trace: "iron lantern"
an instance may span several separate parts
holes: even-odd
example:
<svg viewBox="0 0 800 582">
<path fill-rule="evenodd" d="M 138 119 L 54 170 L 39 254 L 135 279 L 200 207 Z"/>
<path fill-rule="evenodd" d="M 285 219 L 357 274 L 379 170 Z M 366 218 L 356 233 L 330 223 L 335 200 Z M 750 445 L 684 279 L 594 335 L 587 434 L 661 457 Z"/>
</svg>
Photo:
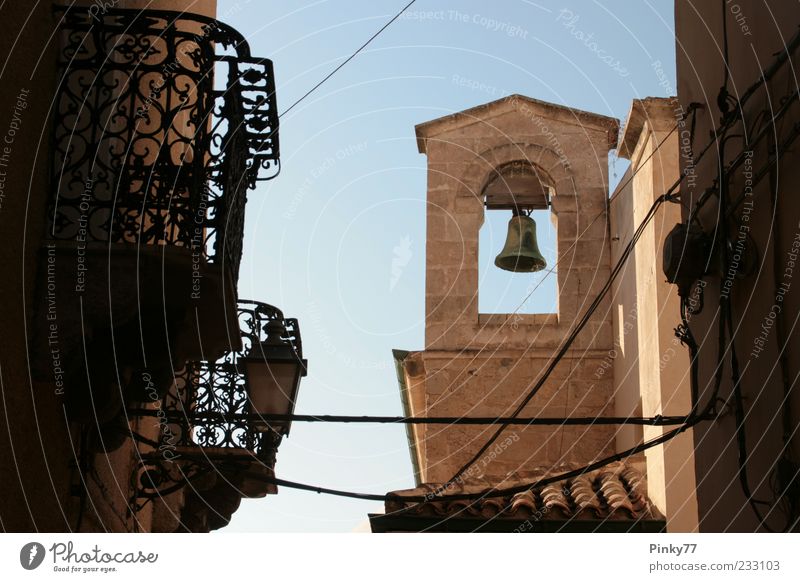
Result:
<svg viewBox="0 0 800 582">
<path fill-rule="evenodd" d="M 274 420 L 271 416 L 288 416 L 293 414 L 301 378 L 307 375 L 307 360 L 302 358 L 288 334 L 284 323 L 279 319 L 272 319 L 265 324 L 266 339 L 258 343 L 254 343 L 247 355 L 240 360 L 244 367 L 250 412 L 258 417 L 251 426 L 260 432 L 274 432 L 282 436 L 288 435 L 292 420 L 286 419 Z"/>
</svg>

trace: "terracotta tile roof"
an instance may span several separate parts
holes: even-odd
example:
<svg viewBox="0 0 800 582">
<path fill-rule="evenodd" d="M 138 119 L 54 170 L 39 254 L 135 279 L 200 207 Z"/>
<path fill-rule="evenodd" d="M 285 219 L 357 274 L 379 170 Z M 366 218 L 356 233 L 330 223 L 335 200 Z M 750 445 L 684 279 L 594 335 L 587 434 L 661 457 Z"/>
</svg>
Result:
<svg viewBox="0 0 800 582">
<path fill-rule="evenodd" d="M 507 518 L 519 520 L 536 519 L 551 521 L 590 520 L 646 520 L 655 521 L 664 519 L 647 498 L 645 480 L 641 473 L 625 463 L 617 463 L 572 479 L 550 484 L 534 490 L 509 496 L 474 500 L 433 500 L 421 503 L 403 501 L 403 496 L 433 494 L 442 489 L 440 484 L 425 484 L 414 489 L 395 491 L 385 505 L 386 514 L 402 514 L 407 517 L 457 517 L 487 519 L 492 518 Z M 511 474 L 500 483 L 488 481 L 484 478 L 468 479 L 447 489 L 446 494 L 477 493 L 493 488 L 504 488 L 537 481 L 545 477 L 578 468 L 569 464 L 556 467 Z"/>
</svg>

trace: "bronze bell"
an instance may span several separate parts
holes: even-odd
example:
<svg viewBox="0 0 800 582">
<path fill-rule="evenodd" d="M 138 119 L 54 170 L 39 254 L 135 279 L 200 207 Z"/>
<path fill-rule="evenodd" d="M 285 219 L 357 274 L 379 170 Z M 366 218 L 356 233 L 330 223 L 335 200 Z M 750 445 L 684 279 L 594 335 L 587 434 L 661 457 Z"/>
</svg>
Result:
<svg viewBox="0 0 800 582">
<path fill-rule="evenodd" d="M 540 271 L 546 267 L 546 262 L 538 248 L 536 236 L 536 225 L 534 220 L 526 215 L 514 215 L 509 222 L 507 238 L 504 248 L 495 259 L 495 265 L 501 269 L 509 271 L 527 273 Z"/>
</svg>

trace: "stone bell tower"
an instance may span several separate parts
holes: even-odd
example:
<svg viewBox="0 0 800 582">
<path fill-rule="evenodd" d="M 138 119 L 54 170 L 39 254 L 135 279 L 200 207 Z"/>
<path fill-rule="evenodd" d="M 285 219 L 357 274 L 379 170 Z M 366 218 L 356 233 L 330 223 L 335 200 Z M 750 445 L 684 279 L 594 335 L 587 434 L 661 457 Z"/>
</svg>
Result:
<svg viewBox="0 0 800 582">
<path fill-rule="evenodd" d="M 608 223 L 608 151 L 617 144 L 618 120 L 515 95 L 416 126 L 419 151 L 428 157 L 425 350 L 397 358 L 407 412 L 415 416 L 505 416 L 511 413 L 544 371 L 568 334 L 610 275 L 610 245 Z M 557 313 L 525 314 L 480 314 L 478 308 L 478 241 L 485 210 L 506 209 L 509 219 L 514 204 L 530 208 L 549 208 L 557 236 L 557 257 L 548 257 L 548 268 L 556 267 L 558 304 Z M 613 372 L 607 364 L 613 347 L 610 302 L 606 299 L 521 416 L 555 417 L 613 415 Z M 612 452 L 615 426 L 511 426 L 475 466 L 473 475 L 499 480 L 510 473 L 574 463 L 584 463 Z M 414 425 L 410 434 L 419 479 L 424 482 L 444 482 L 486 442 L 495 427 L 478 426 Z M 521 272 L 512 277 L 532 277 Z"/>
</svg>

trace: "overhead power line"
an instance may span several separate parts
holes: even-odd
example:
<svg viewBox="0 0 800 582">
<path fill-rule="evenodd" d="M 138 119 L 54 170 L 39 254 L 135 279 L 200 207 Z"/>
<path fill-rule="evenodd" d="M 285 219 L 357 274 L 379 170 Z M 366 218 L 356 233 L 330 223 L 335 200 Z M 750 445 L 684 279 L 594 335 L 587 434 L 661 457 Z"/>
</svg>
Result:
<svg viewBox="0 0 800 582">
<path fill-rule="evenodd" d="M 337 423 L 408 424 L 441 424 L 464 425 L 490 425 L 503 424 L 526 425 L 580 425 L 594 423 L 608 425 L 619 425 L 623 424 L 659 426 L 678 425 L 686 423 L 688 416 L 621 417 L 536 417 L 532 418 L 494 417 L 423 417 L 377 416 L 311 415 L 263 415 L 258 417 L 268 422 L 272 420 L 277 421 Z"/>
<path fill-rule="evenodd" d="M 505 427 L 518 421 L 530 421 L 535 419 L 518 419 L 519 414 L 542 385 L 597 308 L 660 205 L 670 198 L 670 193 L 661 196 L 654 202 L 621 255 L 607 282 L 551 362 L 544 374 L 529 392 L 510 419 L 477 419 L 488 420 L 501 426 L 478 453 L 451 478 L 436 491 L 423 495 L 404 496 L 355 492 L 284 480 L 255 473 L 248 473 L 252 478 L 284 487 L 343 497 L 376 501 L 401 500 L 413 503 L 422 503 L 437 500 L 475 500 L 513 495 L 585 474 L 667 442 L 701 421 L 709 419 L 708 414 L 690 415 L 679 419 L 678 426 L 660 436 L 576 469 L 534 481 L 507 488 L 492 488 L 480 493 L 469 493 L 447 494 L 446 491 L 455 485 L 470 466 L 494 443 Z M 383 417 L 388 420 L 424 423 L 427 419 L 412 419 L 405 417 Z M 275 415 L 276 419 L 283 416 L 313 419 L 312 415 Z M 328 419 L 357 419 L 366 417 L 341 417 L 329 416 Z M 453 418 L 456 423 L 466 423 L 471 419 Z M 587 419 L 592 423 L 601 423 L 601 418 Z M 612 420 L 630 421 L 633 419 L 619 417 Z M 562 423 L 569 419 L 556 419 Z M 670 417 L 670 422 L 679 417 Z M 382 417 L 372 417 L 372 421 Z"/>
<path fill-rule="evenodd" d="M 586 473 L 668 441 L 707 417 L 706 413 L 690 417 L 678 427 L 656 438 L 576 470 L 512 488 L 490 490 L 477 494 L 468 494 L 425 496 L 402 496 L 403 500 L 414 502 L 425 502 L 434 499 L 445 500 L 468 500 L 503 496 L 526 491 Z M 585 318 L 575 331 L 579 332 L 607 292 L 620 267 L 627 258 L 659 205 L 670 198 L 685 178 L 683 173 L 670 188 L 655 203 L 623 253 L 606 285 L 585 314 Z M 383 501 L 400 497 L 337 490 L 279 479 L 261 477 L 266 481 L 286 487 L 353 498 Z M 506 425 L 517 422 L 520 407 L 510 418 L 499 419 L 498 424 L 503 425 L 480 451 L 485 451 L 496 439 Z M 573 333 L 556 356 L 545 374 L 545 379 L 558 362 L 578 333 Z M 453 484 L 480 456 L 480 452 L 444 485 L 443 490 Z M 524 407 L 544 381 L 540 380 L 532 389 L 521 406 Z M 695 160 L 696 162 L 702 159 L 716 139 L 711 139 Z M 649 160 L 675 130 L 677 125 L 662 140 L 645 161 Z M 754 92 L 755 88 L 751 87 L 739 101 L 740 105 Z M 644 164 L 629 178 L 620 189 L 624 189 L 633 179 Z M 346 63 L 345 61 L 327 77 L 311 90 L 309 94 Z M 774 65 L 766 72 L 770 77 L 778 66 Z M 590 222 L 591 226 L 605 211 L 600 213 Z M 788 48 L 781 56 L 785 58 L 789 52 Z M 290 107 L 291 110 L 307 94 Z M 386 26 L 402 14 L 402 10 L 396 17 L 389 22 Z M 403 10 L 413 4 L 413 0 Z M 797 40 L 793 39 L 792 48 Z"/>
<path fill-rule="evenodd" d="M 249 478 L 289 488 L 330 495 L 372 501 L 403 501 L 417 503 L 440 501 L 478 500 L 509 496 L 543 487 L 546 485 L 570 479 L 598 469 L 669 441 L 705 418 L 698 416 L 689 420 L 684 424 L 657 437 L 626 450 L 604 458 L 580 468 L 519 485 L 505 488 L 492 488 L 481 492 L 448 494 L 444 492 L 453 484 L 446 484 L 437 492 L 420 495 L 374 494 L 335 489 L 266 476 L 260 473 L 246 473 Z"/>
<path fill-rule="evenodd" d="M 577 243 L 599 218 L 606 214 L 606 210 L 603 210 L 595 216 L 562 254 L 562 258 L 557 260 L 555 264 L 552 268 L 548 269 L 546 273 L 530 291 L 524 298 L 520 304 L 510 315 L 516 314 L 547 278 L 549 276 L 556 271 L 557 267 Z M 677 123 L 662 139 L 656 146 L 652 152 L 641 162 L 639 166 L 622 185 L 616 188 L 618 194 L 612 195 L 609 199 L 609 205 L 616 200 L 619 194 L 631 183 L 638 173 L 645 165 L 661 148 L 667 140 L 678 128 Z"/>
<path fill-rule="evenodd" d="M 526 418 L 514 417 L 419 417 L 385 416 L 274 414 L 251 413 L 247 414 L 230 414 L 210 412 L 186 414 L 180 411 L 165 412 L 157 409 L 128 409 L 129 416 L 164 416 L 168 419 L 178 421 L 189 418 L 193 421 L 211 421 L 223 423 L 244 420 L 271 422 L 295 422 L 361 424 L 432 424 L 455 425 L 496 425 L 500 424 L 519 425 L 585 425 L 590 424 L 664 426 L 683 424 L 689 419 L 689 415 L 680 416 L 624 417 L 530 417 Z"/>
<path fill-rule="evenodd" d="M 403 496 L 404 501 L 422 502 L 434 499 L 464 500 L 503 496 L 532 489 L 573 477 L 622 459 L 667 441 L 707 417 L 706 416 L 633 418 L 621 417 L 569 419 L 519 418 L 519 413 L 540 387 L 540 382 L 514 414 L 505 418 L 463 418 L 435 417 L 421 418 L 399 417 L 357 417 L 335 416 L 315 417 L 311 415 L 275 415 L 274 420 L 298 420 L 310 422 L 377 422 L 411 424 L 488 424 L 501 426 L 479 453 L 445 484 L 444 489 L 453 484 L 497 438 L 505 427 L 511 425 L 549 424 L 557 420 L 559 424 L 638 424 L 663 426 L 676 423 L 680 426 L 656 438 L 576 470 L 510 489 L 493 490 L 479 494 L 437 495 L 432 498 L 426 495 L 418 498 Z M 323 494 L 368 500 L 383 501 L 397 497 L 391 496 L 339 490 L 281 479 L 253 475 L 276 485 Z M 653 204 L 648 215 L 638 229 L 619 262 L 617 268 L 624 262 L 658 206 L 669 198 L 679 184 L 680 180 Z M 624 189 L 635 177 L 647 161 L 653 157 L 677 128 L 677 123 L 657 145 L 640 166 L 619 189 Z M 561 353 L 563 354 L 584 326 L 579 325 Z M 593 304 L 599 304 L 607 291 L 605 287 Z M 605 213 L 598 213 L 583 232 Z M 609 288 L 616 275 L 616 269 L 605 286 Z M 587 311 L 586 321 L 596 307 Z M 553 369 L 561 357 L 557 356 L 552 365 Z M 277 418 L 283 416 L 292 418 Z"/>
<path fill-rule="evenodd" d="M 532 388 L 512 414 L 512 418 L 516 418 L 539 390 L 550 374 L 565 354 L 609 290 L 621 267 L 627 259 L 646 226 L 653 217 L 657 207 L 665 201 L 674 199 L 674 194 L 686 176 L 682 173 L 669 189 L 656 200 L 623 252 L 610 277 L 593 303 L 589 307 L 579 323 L 567 339 L 548 367 L 543 375 Z M 450 484 L 457 480 L 499 437 L 506 425 L 501 424 L 500 428 L 492 435 L 487 443 L 464 465 L 455 473 L 447 483 Z M 644 166 L 663 145 L 677 128 L 677 123 L 661 140 L 656 147 L 622 186 L 617 189 L 619 193 L 630 183 Z M 704 156 L 716 139 L 711 139 L 693 162 L 697 163 Z M 581 234 L 585 233 L 598 218 L 604 214 L 605 210 L 598 213 Z M 755 91 L 752 87 L 744 97 L 748 97 Z M 535 290 L 538 284 L 523 301 L 520 307 Z M 565 254 L 577 243 L 579 236 Z M 617 197 L 611 196 L 609 203 Z M 774 74 L 773 67 L 769 71 Z M 547 274 L 553 273 L 553 268 Z"/>
<path fill-rule="evenodd" d="M 277 116 L 280 118 L 291 110 L 321 86 L 361 52 L 365 48 L 408 9 L 412 5 L 417 1 L 411 0 L 391 19 L 387 22 L 363 44 L 344 61 L 337 66 L 327 75 L 285 110 Z"/>
<path fill-rule="evenodd" d="M 511 416 L 513 418 L 517 417 L 542 387 L 552 372 L 567 352 L 576 338 L 584 328 L 610 289 L 612 284 L 647 226 L 654 216 L 657 209 L 668 199 L 668 195 L 662 195 L 655 201 L 637 229 L 612 270 L 609 278 L 597 296 L 584 313 L 576 325 L 565 340 L 543 373 L 515 409 Z M 509 423 L 500 423 L 499 427 L 484 445 L 448 480 L 447 485 L 451 484 L 461 477 L 473 463 L 479 459 L 499 437 Z"/>
</svg>

